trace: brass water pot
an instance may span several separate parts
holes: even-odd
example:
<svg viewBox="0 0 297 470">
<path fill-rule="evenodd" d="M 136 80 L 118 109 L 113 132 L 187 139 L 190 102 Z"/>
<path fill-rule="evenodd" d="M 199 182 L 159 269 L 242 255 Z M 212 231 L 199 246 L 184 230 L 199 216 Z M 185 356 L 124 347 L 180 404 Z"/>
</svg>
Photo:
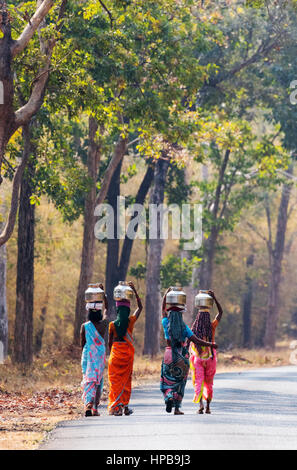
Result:
<svg viewBox="0 0 297 470">
<path fill-rule="evenodd" d="M 207 290 L 200 290 L 198 294 L 198 295 L 195 296 L 195 307 L 209 307 L 209 308 L 213 307 L 214 301 L 213 297 L 210 296 Z"/>
<path fill-rule="evenodd" d="M 87 303 L 91 302 L 103 302 L 104 298 L 104 291 L 100 288 L 98 283 L 94 284 L 90 284 L 89 283 L 88 288 L 85 292 L 85 300 Z"/>
<path fill-rule="evenodd" d="M 181 305 L 185 305 L 186 303 L 186 294 L 182 289 L 182 287 L 178 287 L 176 285 L 175 287 L 171 287 L 171 290 L 167 293 L 166 298 L 166 304 L 172 304 Z"/>
<path fill-rule="evenodd" d="M 127 300 L 131 301 L 133 298 L 134 293 L 132 289 L 128 284 L 128 283 L 124 281 L 120 281 L 118 285 L 114 288 L 114 300 L 117 301 L 123 300 Z"/>
</svg>

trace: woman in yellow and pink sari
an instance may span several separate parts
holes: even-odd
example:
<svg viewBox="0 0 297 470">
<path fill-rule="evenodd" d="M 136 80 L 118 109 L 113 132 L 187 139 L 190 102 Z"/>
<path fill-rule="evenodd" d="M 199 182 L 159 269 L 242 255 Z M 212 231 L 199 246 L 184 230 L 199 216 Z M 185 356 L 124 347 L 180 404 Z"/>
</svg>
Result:
<svg viewBox="0 0 297 470">
<path fill-rule="evenodd" d="M 189 347 L 190 357 L 190 366 L 192 373 L 193 382 L 195 393 L 193 401 L 195 403 L 199 403 L 200 407 L 197 413 L 202 415 L 204 412 L 204 404 L 203 399 L 206 399 L 206 413 L 210 415 L 210 406 L 213 396 L 213 384 L 216 371 L 217 357 L 216 350 L 211 347 L 196 345 L 192 343 Z M 213 298 L 218 309 L 218 313 L 214 321 L 211 322 L 209 307 L 200 307 L 196 318 L 191 328 L 194 334 L 206 341 L 213 342 L 215 341 L 215 332 L 223 314 L 223 309 L 212 291 L 207 291 Z"/>
</svg>

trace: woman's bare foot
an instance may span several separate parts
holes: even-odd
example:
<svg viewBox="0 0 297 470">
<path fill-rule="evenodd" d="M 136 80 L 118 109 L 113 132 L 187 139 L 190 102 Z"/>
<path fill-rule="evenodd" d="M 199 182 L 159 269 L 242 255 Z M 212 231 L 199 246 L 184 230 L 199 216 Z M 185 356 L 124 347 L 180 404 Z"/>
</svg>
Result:
<svg viewBox="0 0 297 470">
<path fill-rule="evenodd" d="M 178 409 L 175 409 L 175 410 L 174 414 L 177 415 L 184 415 L 184 413 Z"/>
</svg>

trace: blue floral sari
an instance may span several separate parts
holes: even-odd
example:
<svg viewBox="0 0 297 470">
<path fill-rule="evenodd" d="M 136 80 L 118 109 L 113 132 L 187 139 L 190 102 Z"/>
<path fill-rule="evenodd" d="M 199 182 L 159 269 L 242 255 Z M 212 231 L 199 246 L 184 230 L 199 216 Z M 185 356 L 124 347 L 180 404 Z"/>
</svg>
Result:
<svg viewBox="0 0 297 470">
<path fill-rule="evenodd" d="M 91 321 L 84 323 L 86 343 L 82 352 L 81 363 L 83 378 L 81 383 L 83 390 L 82 398 L 85 405 L 93 403 L 96 408 L 96 396 L 98 389 L 102 392 L 103 386 L 103 376 L 105 364 L 106 353 L 105 342 Z"/>
</svg>

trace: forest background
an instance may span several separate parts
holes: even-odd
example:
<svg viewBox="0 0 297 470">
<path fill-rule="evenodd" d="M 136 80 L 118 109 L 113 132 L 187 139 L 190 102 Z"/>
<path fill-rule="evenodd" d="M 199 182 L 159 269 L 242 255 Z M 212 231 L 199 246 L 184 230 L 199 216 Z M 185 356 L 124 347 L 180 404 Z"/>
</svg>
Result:
<svg viewBox="0 0 297 470">
<path fill-rule="evenodd" d="M 121 0 L 37 1 L 0 1 L 0 110 L 0 233 L 0 339 L 4 363 L 1 374 L 1 393 L 11 394 L 13 378 L 17 373 L 20 387 L 34 388 L 41 381 L 40 389 L 79 380 L 79 328 L 85 317 L 84 292 L 89 282 L 104 282 L 109 300 L 111 321 L 115 314 L 112 291 L 120 280 L 133 280 L 144 303 L 144 311 L 135 329 L 136 354 L 139 359 L 136 377 L 157 374 L 164 341 L 160 327 L 161 297 L 167 286 L 181 284 L 187 292 L 188 306 L 186 321 L 191 324 L 194 314 L 193 301 L 200 288 L 214 290 L 224 309 L 224 315 L 216 336 L 222 356 L 233 363 L 263 365 L 289 362 L 291 342 L 297 338 L 296 277 L 297 236 L 296 209 L 296 95 L 297 65 L 295 61 L 297 4 L 294 0 L 261 1 Z M 98 240 L 94 237 L 95 207 L 106 201 L 116 210 L 116 202 L 119 195 L 125 196 L 127 204 L 174 204 L 180 208 L 183 203 L 202 204 L 203 243 L 199 251 L 184 250 L 184 240 Z"/>
</svg>

